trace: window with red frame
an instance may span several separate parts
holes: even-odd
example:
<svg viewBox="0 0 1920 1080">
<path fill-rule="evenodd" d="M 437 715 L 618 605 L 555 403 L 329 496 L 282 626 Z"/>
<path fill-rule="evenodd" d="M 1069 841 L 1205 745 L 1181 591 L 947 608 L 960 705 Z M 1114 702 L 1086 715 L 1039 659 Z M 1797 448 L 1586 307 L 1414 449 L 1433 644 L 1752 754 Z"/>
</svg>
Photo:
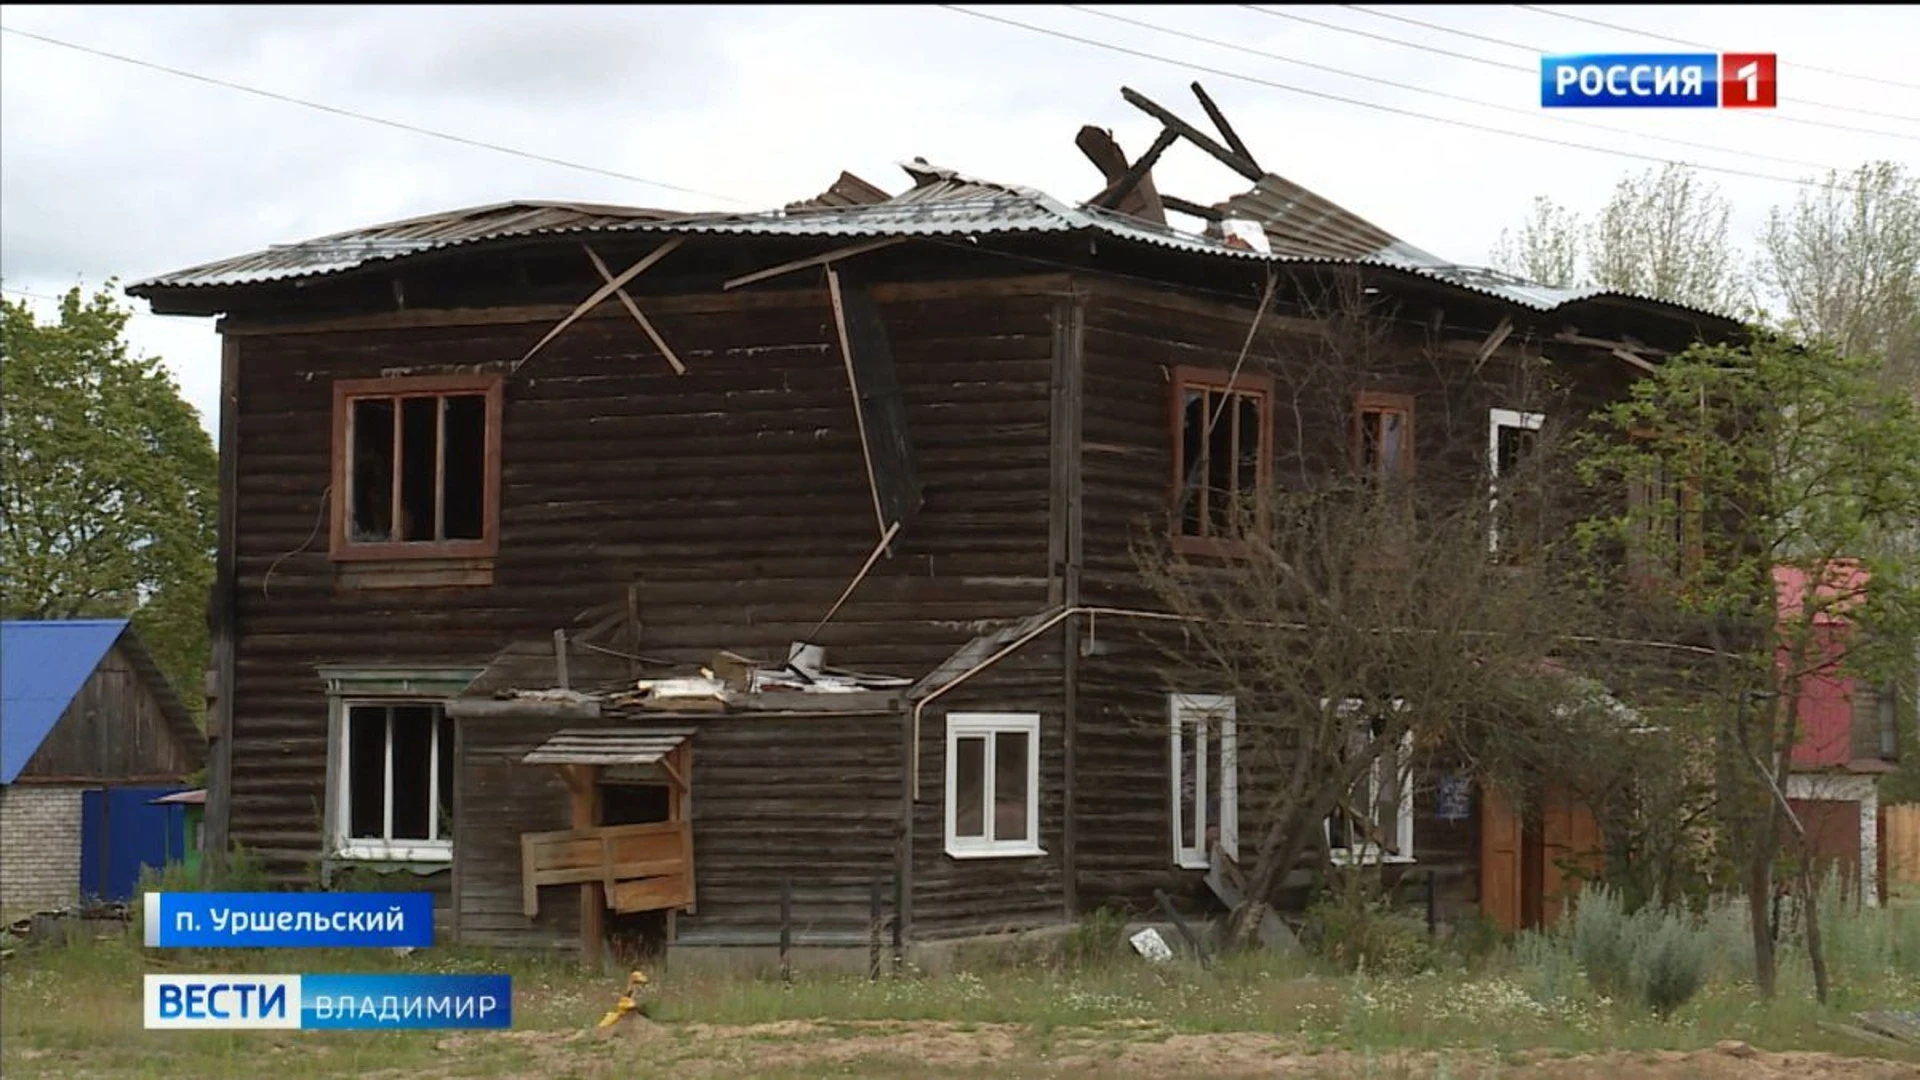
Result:
<svg viewBox="0 0 1920 1080">
<path fill-rule="evenodd" d="M 1176 550 L 1191 553 L 1229 553 L 1243 543 L 1240 529 L 1262 511 L 1271 477 L 1272 378 L 1262 375 L 1239 375 L 1180 366 L 1173 376 L 1173 489 L 1172 540 Z"/>
</svg>

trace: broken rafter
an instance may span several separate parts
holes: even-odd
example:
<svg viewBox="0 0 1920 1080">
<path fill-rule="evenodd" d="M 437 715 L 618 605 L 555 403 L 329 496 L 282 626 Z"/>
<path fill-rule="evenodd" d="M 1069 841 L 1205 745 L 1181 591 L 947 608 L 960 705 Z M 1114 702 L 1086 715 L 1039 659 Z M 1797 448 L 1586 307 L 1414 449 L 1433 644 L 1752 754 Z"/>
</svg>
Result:
<svg viewBox="0 0 1920 1080">
<path fill-rule="evenodd" d="M 1165 208 L 1214 222 L 1222 221 L 1226 217 L 1225 212 L 1215 207 L 1197 203 L 1174 196 L 1162 195 L 1161 199 Z"/>
<path fill-rule="evenodd" d="M 896 237 L 864 242 L 835 249 L 825 253 L 783 263 L 728 280 L 723 283 L 723 290 L 728 290 L 788 273 L 821 265 L 895 245 L 904 242 L 905 238 Z"/>
<path fill-rule="evenodd" d="M 1116 209 L 1128 195 L 1134 192 L 1159 158 L 1180 135 L 1172 129 L 1166 128 L 1143 155 L 1110 183 L 1108 187 L 1092 200 L 1092 205 L 1104 209 Z"/>
<path fill-rule="evenodd" d="M 1191 84 L 1190 88 L 1232 151 L 1248 164 L 1253 165 L 1256 170 L 1260 168 L 1248 148 L 1228 122 L 1221 111 L 1205 91 L 1199 82 L 1195 81 Z"/>
<path fill-rule="evenodd" d="M 641 311 L 625 289 L 621 287 L 615 289 L 615 294 L 629 313 L 671 365 L 677 374 L 685 375 L 687 369 L 650 321 Z M 583 248 L 605 282 L 612 282 L 615 278 L 602 259 L 589 245 L 583 244 Z"/>
<path fill-rule="evenodd" d="M 680 246 L 684 238 L 672 237 L 620 274 L 605 283 L 551 329 L 510 368 L 510 373 L 515 371 L 547 344 L 576 321 L 641 273 L 658 262 Z"/>
<path fill-rule="evenodd" d="M 1222 145 L 1166 109 L 1130 88 L 1122 87 L 1122 95 L 1126 101 L 1159 120 L 1164 125 L 1251 181 L 1259 182 L 1265 175 L 1256 164 Z"/>
</svg>

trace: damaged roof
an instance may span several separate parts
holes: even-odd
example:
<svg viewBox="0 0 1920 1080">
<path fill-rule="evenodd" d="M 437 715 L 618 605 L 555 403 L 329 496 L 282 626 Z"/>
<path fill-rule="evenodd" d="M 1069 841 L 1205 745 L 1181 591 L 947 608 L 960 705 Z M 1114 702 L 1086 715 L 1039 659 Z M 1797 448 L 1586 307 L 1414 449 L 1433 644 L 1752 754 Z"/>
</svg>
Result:
<svg viewBox="0 0 1920 1080">
<path fill-rule="evenodd" d="M 141 280 L 127 290 L 131 295 L 152 298 L 156 293 L 316 279 L 379 263 L 470 244 L 536 236 L 644 233 L 840 239 L 983 239 L 1042 234 L 1090 234 L 1202 256 L 1268 264 L 1374 267 L 1396 271 L 1543 313 L 1594 299 L 1621 299 L 1691 316 L 1731 321 L 1728 316 L 1637 294 L 1594 288 L 1570 289 L 1537 284 L 1492 269 L 1454 263 L 1427 252 L 1292 181 L 1235 158 L 1235 167 L 1254 180 L 1251 188 L 1209 208 L 1195 208 L 1211 216 L 1255 222 L 1268 239 L 1268 252 L 1229 242 L 1217 225 L 1199 234 L 1087 203 L 1071 204 L 1040 191 L 971 177 L 915 159 L 903 165 L 914 186 L 896 196 L 846 171 L 822 194 L 767 212 L 701 214 L 572 203 L 513 201 L 352 230 Z"/>
</svg>

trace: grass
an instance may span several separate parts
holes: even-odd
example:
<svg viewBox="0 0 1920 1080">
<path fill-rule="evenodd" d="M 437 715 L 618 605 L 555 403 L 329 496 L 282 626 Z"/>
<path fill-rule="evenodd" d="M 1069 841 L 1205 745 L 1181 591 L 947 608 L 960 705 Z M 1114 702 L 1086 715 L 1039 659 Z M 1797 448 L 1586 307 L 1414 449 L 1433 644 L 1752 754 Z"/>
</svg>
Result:
<svg viewBox="0 0 1920 1080">
<path fill-rule="evenodd" d="M 1831 1007 L 1815 1006 L 1803 955 L 1783 954 L 1780 995 L 1760 1001 L 1739 970 L 1737 925 L 1707 920 L 1721 962 L 1701 991 L 1662 1020 L 1642 1005 L 1606 998 L 1541 947 L 1503 948 L 1471 967 L 1457 962 L 1412 975 L 1345 974 L 1308 958 L 1232 957 L 1206 971 L 1184 964 L 1155 966 L 1075 940 L 1070 964 L 1056 956 L 932 977 L 913 974 L 878 981 L 799 972 L 791 986 L 740 975 L 658 972 L 647 999 L 653 1021 L 644 1039 L 603 1041 L 583 1036 L 620 993 L 620 978 L 585 976 L 568 957 L 436 949 L 401 957 L 382 951 L 205 950 L 146 953 L 134 935 L 19 952 L 0 968 L 0 1076 L 121 1077 L 540 1076 L 555 1080 L 620 1075 L 883 1076 L 1156 1075 L 1175 1068 L 1197 1036 L 1252 1068 L 1279 1055 L 1306 1055 L 1356 1076 L 1482 1076 L 1542 1054 L 1692 1050 L 1734 1038 L 1764 1050 L 1821 1050 L 1856 1056 L 1888 1053 L 1820 1026 L 1862 1008 L 1920 1009 L 1920 910 L 1834 916 L 1828 938 L 1837 990 Z M 141 1025 L 141 974 L 162 972 L 505 972 L 515 983 L 512 1032 L 146 1032 Z"/>
</svg>

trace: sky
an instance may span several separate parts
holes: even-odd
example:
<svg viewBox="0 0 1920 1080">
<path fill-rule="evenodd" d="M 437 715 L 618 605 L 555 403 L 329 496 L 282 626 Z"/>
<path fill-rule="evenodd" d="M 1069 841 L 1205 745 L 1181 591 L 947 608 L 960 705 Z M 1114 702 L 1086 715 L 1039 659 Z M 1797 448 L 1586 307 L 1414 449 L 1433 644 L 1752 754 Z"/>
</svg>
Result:
<svg viewBox="0 0 1920 1080">
<path fill-rule="evenodd" d="M 845 168 L 895 193 L 909 186 L 897 163 L 918 158 L 1077 201 L 1098 192 L 1102 178 L 1072 143 L 1082 123 L 1108 128 L 1131 156 L 1146 149 L 1160 125 L 1121 99 L 1129 86 L 1205 127 L 1188 83 L 1200 80 L 1265 168 L 1303 184 L 1420 247 L 1463 263 L 1486 263 L 1502 229 L 1517 226 L 1538 194 L 1591 215 L 1620 179 L 1673 159 L 1729 171 L 1706 173 L 1731 205 L 1733 237 L 1749 248 L 1770 212 L 1808 190 L 1790 181 L 1883 159 L 1920 169 L 1920 6 L 1262 6 L 565 7 L 0 6 L 0 208 L 0 289 L 51 317 L 53 297 L 386 220 L 514 199 L 578 200 L 688 210 L 764 210 L 820 192 Z M 1779 54 L 1779 107 L 1774 110 L 1541 110 L 1537 72 L 1541 52 L 1752 51 Z M 220 349 L 211 319 L 153 316 L 132 300 L 131 344 L 164 362 L 210 429 L 216 417 Z M 1159 191 L 1210 203 L 1245 187 L 1245 181 L 1183 141 L 1153 171 Z M 341 114 L 340 110 L 450 136 L 463 142 Z"/>
</svg>

